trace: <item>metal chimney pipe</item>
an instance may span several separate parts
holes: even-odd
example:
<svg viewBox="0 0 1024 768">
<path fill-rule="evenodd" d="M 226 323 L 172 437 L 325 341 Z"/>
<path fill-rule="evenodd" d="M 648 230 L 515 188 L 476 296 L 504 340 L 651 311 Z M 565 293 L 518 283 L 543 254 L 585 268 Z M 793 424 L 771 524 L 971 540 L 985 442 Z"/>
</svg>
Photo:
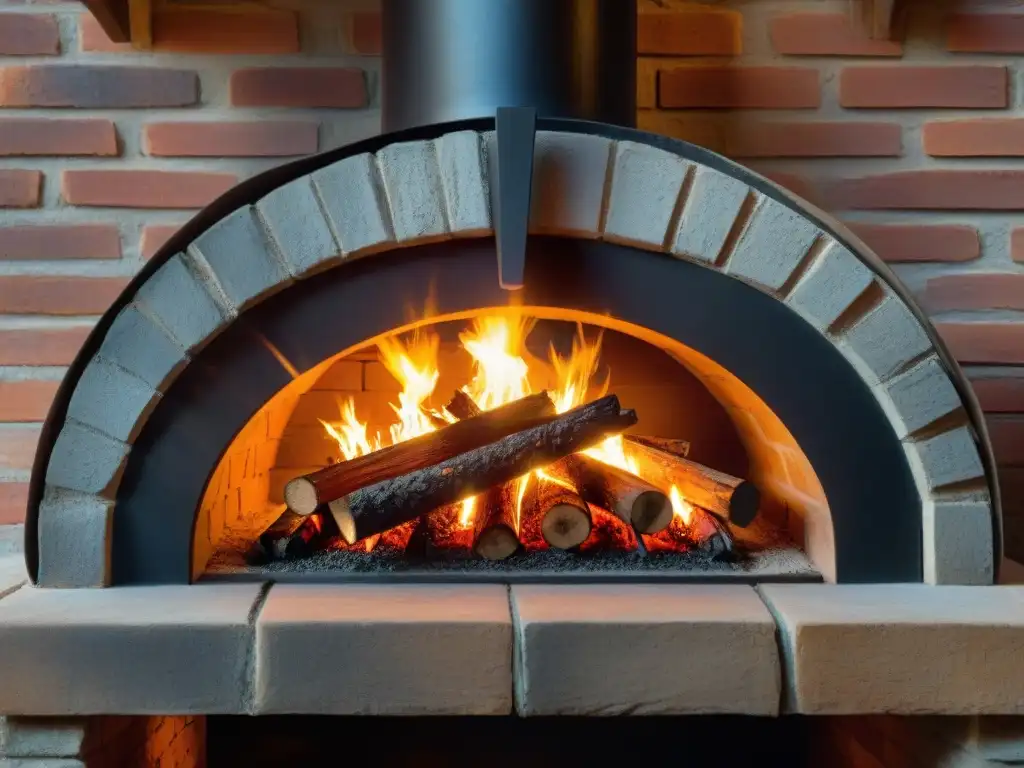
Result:
<svg viewBox="0 0 1024 768">
<path fill-rule="evenodd" d="M 636 93 L 636 0 L 383 0 L 383 129 L 388 132 L 434 123 L 494 115 L 498 107 L 535 107 L 539 116 L 587 119 L 630 127 L 635 125 Z"/>
</svg>

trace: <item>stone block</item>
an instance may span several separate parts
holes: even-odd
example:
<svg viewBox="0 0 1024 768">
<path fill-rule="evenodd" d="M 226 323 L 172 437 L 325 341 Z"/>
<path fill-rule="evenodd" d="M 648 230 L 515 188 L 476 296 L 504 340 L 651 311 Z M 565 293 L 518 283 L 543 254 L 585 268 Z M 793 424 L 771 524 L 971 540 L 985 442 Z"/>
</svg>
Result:
<svg viewBox="0 0 1024 768">
<path fill-rule="evenodd" d="M 751 587 L 727 585 L 628 585 L 530 586 L 512 586 L 516 649 L 515 686 L 517 711 L 520 715 L 719 714 L 777 715 L 780 690 L 780 668 L 773 620 Z"/>
<path fill-rule="evenodd" d="M 511 710 L 512 630 L 506 588 L 499 585 L 419 585 L 275 585 L 257 621 L 256 714 L 314 713 L 325 714 L 420 715 L 508 714 Z"/>
<path fill-rule="evenodd" d="M 261 591 L 260 584 L 225 585 L 130 587 L 93 590 L 56 590 L 25 587 L 0 602 L 0 680 L 0 713 L 25 715 L 158 714 L 242 714 L 252 633 L 248 618 Z"/>
<path fill-rule="evenodd" d="M 538 234 L 571 235 L 596 238 L 600 236 L 605 187 L 613 146 L 610 140 L 599 136 L 542 131 L 536 133 L 530 223 L 530 232 Z"/>
<path fill-rule="evenodd" d="M 86 763 L 74 758 L 10 758 L 0 757 L 0 768 L 89 768 Z"/>
<path fill-rule="evenodd" d="M 104 587 L 110 584 L 110 555 L 113 525 L 113 504 L 99 497 L 47 486 L 39 508 L 38 529 L 39 562 L 37 583 L 44 587 Z"/>
<path fill-rule="evenodd" d="M 69 421 L 64 424 L 54 444 L 46 472 L 47 485 L 104 496 L 118 482 L 130 449 L 128 445 L 82 425 Z"/>
<path fill-rule="evenodd" d="M 616 144 L 611 184 L 604 234 L 606 239 L 659 250 L 664 248 L 686 177 L 694 165 L 673 154 L 645 144 L 623 141 Z"/>
<path fill-rule="evenodd" d="M 820 230 L 802 214 L 768 197 L 761 197 L 745 230 L 740 236 L 733 253 L 728 258 L 725 265 L 726 272 L 749 281 L 773 293 L 778 293 L 790 278 L 821 234 Z"/>
<path fill-rule="evenodd" d="M 891 402 L 899 436 L 903 438 L 961 407 L 962 403 L 949 375 L 937 357 L 931 356 L 883 386 Z"/>
<path fill-rule="evenodd" d="M 400 243 L 429 239 L 436 239 L 447 235 L 449 230 L 446 218 L 445 197 L 435 143 L 430 141 L 392 143 L 377 152 L 377 160 L 386 191 L 395 238 Z"/>
<path fill-rule="evenodd" d="M 946 486 L 982 477 L 984 473 L 978 449 L 973 437 L 968 427 L 964 426 L 954 430 L 942 433 L 924 440 L 907 444 L 907 448 L 923 468 L 929 487 L 934 490 Z"/>
<path fill-rule="evenodd" d="M 788 305 L 822 332 L 826 331 L 870 285 L 874 274 L 848 249 L 830 238 L 823 250 L 804 273 L 786 299 Z"/>
<path fill-rule="evenodd" d="M 448 225 L 452 234 L 456 236 L 475 236 L 489 233 L 492 229 L 488 179 L 484 168 L 480 134 L 473 131 L 460 131 L 446 135 L 434 140 L 444 192 Z"/>
<path fill-rule="evenodd" d="M 234 211 L 198 237 L 188 248 L 193 258 L 197 255 L 211 270 L 220 289 L 234 312 L 239 312 L 268 295 L 286 286 L 291 279 L 277 255 L 273 252 L 252 208 L 247 206 Z"/>
<path fill-rule="evenodd" d="M 375 158 L 368 153 L 347 158 L 314 173 L 312 177 L 329 220 L 336 240 L 341 246 L 346 256 L 387 246 L 395 241 L 382 183 Z"/>
<path fill-rule="evenodd" d="M 146 382 L 100 358 L 94 357 L 86 366 L 70 398 L 67 413 L 67 417 L 125 443 L 132 443 L 160 397 Z"/>
<path fill-rule="evenodd" d="M 979 501 L 928 501 L 925 506 L 923 518 L 923 560 L 925 581 L 930 584 L 989 585 L 993 583 L 994 573 L 993 530 L 992 509 L 988 503 Z"/>
<path fill-rule="evenodd" d="M 920 323 L 907 306 L 896 295 L 889 295 L 876 307 L 847 331 L 839 346 L 844 353 L 857 367 L 863 377 L 871 384 L 887 380 L 902 367 L 931 348 L 931 343 Z"/>
<path fill-rule="evenodd" d="M 182 255 L 178 253 L 162 265 L 140 288 L 135 299 L 148 315 L 157 320 L 186 351 L 191 352 L 201 347 L 214 336 L 216 332 L 227 325 L 227 318 L 214 301 L 211 294 L 188 268 Z"/>
<path fill-rule="evenodd" d="M 332 265 L 342 258 L 341 247 L 335 241 L 309 177 L 303 176 L 273 191 L 256 204 L 256 208 L 282 257 L 293 275 L 300 276 Z"/>
<path fill-rule="evenodd" d="M 188 363 L 188 358 L 178 344 L 155 322 L 144 314 L 134 303 L 124 308 L 113 321 L 96 355 L 132 373 L 158 391 L 165 391 L 167 383 Z"/>
<path fill-rule="evenodd" d="M 81 756 L 84 742 L 86 738 L 87 722 L 85 718 L 43 718 L 9 717 L 0 719 L 0 754 L 10 757 L 32 758 L 73 758 Z"/>
<path fill-rule="evenodd" d="M 1017 587 L 988 587 L 909 585 L 764 585 L 758 588 L 778 622 L 786 668 L 788 707 L 794 713 L 822 715 L 859 714 L 1019 714 L 1024 712 L 1024 662 L 1019 650 L 1024 639 L 1024 589 Z"/>
<path fill-rule="evenodd" d="M 746 183 L 704 166 L 697 166 L 678 224 L 671 250 L 672 254 L 715 265 L 751 190 Z"/>
</svg>

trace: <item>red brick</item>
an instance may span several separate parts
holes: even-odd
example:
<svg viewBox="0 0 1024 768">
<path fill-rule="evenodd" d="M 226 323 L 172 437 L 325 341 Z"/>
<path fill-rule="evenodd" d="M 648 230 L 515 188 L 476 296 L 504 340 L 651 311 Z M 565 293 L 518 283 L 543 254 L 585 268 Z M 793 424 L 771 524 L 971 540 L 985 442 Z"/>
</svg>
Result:
<svg viewBox="0 0 1024 768">
<path fill-rule="evenodd" d="M 287 121 L 219 122 L 174 122 L 152 123 L 144 127 L 144 141 L 147 154 L 158 156 L 288 156 L 315 153 L 318 148 L 318 124 L 313 122 Z"/>
<path fill-rule="evenodd" d="M 5 13 L 0 15 L 0 55 L 57 55 L 60 51 L 60 38 L 56 17 L 48 14 L 25 14 Z"/>
<path fill-rule="evenodd" d="M 703 9 L 664 9 L 645 7 L 638 15 L 637 44 L 639 54 L 710 56 L 726 56 L 737 55 L 742 52 L 742 16 L 734 11 Z"/>
<path fill-rule="evenodd" d="M 960 157 L 979 156 L 1024 156 L 1024 119 L 1004 119 L 994 118 L 939 121 L 926 123 L 923 128 L 923 140 L 925 152 L 930 155 Z"/>
<path fill-rule="evenodd" d="M 0 260 L 48 260 L 85 259 L 117 259 L 121 257 L 120 235 L 117 226 L 112 224 L 82 224 L 78 225 L 14 225 L 0 228 Z"/>
<path fill-rule="evenodd" d="M 44 420 L 60 382 L 47 380 L 24 380 L 22 381 L 0 381 L 0 422 L 39 422 Z"/>
<path fill-rule="evenodd" d="M 379 12 L 354 12 L 348 15 L 347 24 L 348 42 L 351 52 L 362 55 L 380 55 L 383 47 L 382 38 L 381 16 Z"/>
<path fill-rule="evenodd" d="M 658 96 L 657 92 L 658 86 L 658 75 L 661 62 L 657 59 L 651 58 L 637 58 L 637 91 L 636 96 L 637 108 L 641 110 L 654 110 L 657 106 Z"/>
<path fill-rule="evenodd" d="M 24 523 L 26 514 L 28 497 L 28 483 L 5 483 L 0 483 L 0 525 L 6 525 Z"/>
<path fill-rule="evenodd" d="M 299 38 L 297 16 L 293 11 L 264 9 L 245 11 L 168 7 L 154 13 L 152 29 L 154 51 L 213 54 L 285 54 L 299 52 Z"/>
<path fill-rule="evenodd" d="M 62 173 L 62 197 L 70 205 L 141 208 L 201 208 L 227 191 L 238 182 L 233 174 L 219 173 L 137 170 L 69 170 Z"/>
<path fill-rule="evenodd" d="M 119 153 L 115 126 L 111 120 L 99 119 L 60 119 L 0 118 L 0 154 L 12 156 L 114 156 Z"/>
<path fill-rule="evenodd" d="M 770 25 L 770 35 L 773 47 L 780 53 L 791 55 L 834 56 L 901 56 L 903 52 L 901 43 L 895 41 L 872 39 L 869 34 L 852 20 L 851 15 L 844 13 L 796 13 L 772 18 Z"/>
<path fill-rule="evenodd" d="M 761 157 L 898 156 L 902 154 L 901 126 L 895 123 L 825 122 L 759 122 L 737 121 L 726 133 L 726 154 L 735 157 Z"/>
<path fill-rule="evenodd" d="M 1024 262 L 1024 228 L 1012 229 L 1010 247 L 1012 260 L 1019 262 Z"/>
<path fill-rule="evenodd" d="M 956 14 L 949 17 L 947 25 L 947 46 L 950 51 L 985 53 L 1024 53 L 1024 14 Z"/>
<path fill-rule="evenodd" d="M 955 358 L 962 363 L 993 364 L 1024 364 L 1024 323 L 1002 322 L 988 322 L 954 323 L 936 323 L 937 330 L 946 342 Z"/>
<path fill-rule="evenodd" d="M 944 275 L 932 278 L 927 281 L 923 296 L 923 302 L 929 311 L 936 312 L 956 310 L 999 309 L 1024 310 L 1024 274 L 1000 273 L 993 272 Z"/>
<path fill-rule="evenodd" d="M 640 130 L 661 134 L 699 145 L 720 153 L 725 153 L 725 141 L 722 126 L 718 124 L 718 115 L 709 116 L 696 114 L 691 112 L 670 112 L 648 109 L 637 112 L 637 125 Z"/>
<path fill-rule="evenodd" d="M 826 205 L 832 209 L 953 210 L 1024 210 L 1024 170 L 918 170 L 898 172 L 855 178 L 834 180 L 828 183 Z"/>
<path fill-rule="evenodd" d="M 986 377 L 982 378 L 971 378 L 971 384 L 982 408 L 986 412 L 999 412 L 1024 413 L 1024 377 L 1003 377 L 995 378 Z"/>
<path fill-rule="evenodd" d="M 811 180 L 801 175 L 788 172 L 778 171 L 772 168 L 758 168 L 755 165 L 754 169 L 769 180 L 795 195 L 816 205 L 820 197 L 819 191 Z"/>
<path fill-rule="evenodd" d="M 169 225 L 148 225 L 143 228 L 139 246 L 142 257 L 147 260 L 153 257 L 157 252 L 167 241 L 172 236 L 181 228 L 182 224 L 173 224 Z"/>
<path fill-rule="evenodd" d="M 948 225 L 873 224 L 858 222 L 846 222 L 847 226 L 884 260 L 891 263 L 920 262 L 963 262 L 977 259 L 981 253 L 981 243 L 977 230 L 970 226 Z"/>
<path fill-rule="evenodd" d="M 840 105 L 850 108 L 1005 108 L 1008 104 L 1008 72 L 1004 66 L 894 66 L 850 67 L 843 69 L 840 76 L 839 91 Z"/>
<path fill-rule="evenodd" d="M 0 71 L 0 106 L 15 107 L 139 108 L 185 106 L 195 104 L 198 98 L 198 78 L 195 72 L 157 67 L 46 64 L 41 65 L 2 67 Z"/>
<path fill-rule="evenodd" d="M 252 68 L 237 70 L 231 74 L 229 87 L 231 105 L 238 106 L 329 108 L 359 108 L 367 105 L 367 93 L 364 73 L 362 69 L 330 67 L 303 67 L 299 68 Z"/>
<path fill-rule="evenodd" d="M 39 207 L 42 184 L 42 175 L 41 171 L 27 170 L 0 169 L 0 208 L 26 208 Z"/>
<path fill-rule="evenodd" d="M 997 464 L 1001 466 L 1024 466 L 1024 418 L 1017 416 L 997 415 L 987 417 L 986 421 Z"/>
<path fill-rule="evenodd" d="M 785 109 L 816 108 L 820 105 L 819 74 L 817 69 L 786 67 L 734 67 L 695 66 L 660 71 L 658 87 L 659 105 L 666 108 L 752 108 Z"/>
<path fill-rule="evenodd" d="M 0 469 L 11 470 L 26 470 L 31 469 L 39 436 L 39 429 L 21 426 L 15 426 L 5 427 L 0 424 Z"/>
<path fill-rule="evenodd" d="M 79 50 L 87 52 L 131 52 L 135 50 L 130 43 L 115 43 L 110 39 L 91 13 L 83 13 L 78 16 L 78 28 Z"/>
<path fill-rule="evenodd" d="M 0 365 L 43 366 L 61 366 L 71 364 L 91 330 L 91 326 L 76 326 L 63 328 L 45 329 L 24 329 L 0 330 Z"/>
<path fill-rule="evenodd" d="M 127 278 L 116 277 L 87 277 L 19 275 L 0 277 L 0 313 L 13 314 L 84 315 L 97 315 L 106 311 L 129 282 Z"/>
</svg>

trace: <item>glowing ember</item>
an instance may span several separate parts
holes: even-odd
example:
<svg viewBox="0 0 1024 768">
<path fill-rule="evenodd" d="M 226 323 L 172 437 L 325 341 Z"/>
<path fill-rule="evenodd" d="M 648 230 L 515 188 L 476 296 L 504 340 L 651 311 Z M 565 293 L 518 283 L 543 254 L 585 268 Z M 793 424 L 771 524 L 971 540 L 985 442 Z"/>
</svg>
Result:
<svg viewBox="0 0 1024 768">
<path fill-rule="evenodd" d="M 459 526 L 467 528 L 474 524 L 474 513 L 477 501 L 477 496 L 466 498 L 462 503 L 459 518 Z"/>
</svg>

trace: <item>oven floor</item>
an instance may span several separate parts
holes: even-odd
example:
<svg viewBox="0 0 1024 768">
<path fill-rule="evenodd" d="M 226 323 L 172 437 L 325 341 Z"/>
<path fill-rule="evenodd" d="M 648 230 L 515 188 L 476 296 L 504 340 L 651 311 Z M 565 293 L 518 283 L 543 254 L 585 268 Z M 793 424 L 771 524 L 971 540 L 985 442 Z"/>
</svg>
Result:
<svg viewBox="0 0 1024 768">
<path fill-rule="evenodd" d="M 593 583 L 636 582 L 820 582 L 823 578 L 804 553 L 775 528 L 756 524 L 747 529 L 734 531 L 738 544 L 744 552 L 735 562 L 714 561 L 700 552 L 643 554 L 635 552 L 601 552 L 584 555 L 552 550 L 515 555 L 501 562 L 478 559 L 417 561 L 399 553 L 328 551 L 306 558 L 260 565 L 246 564 L 241 547 L 221 549 L 212 557 L 202 581 L 240 581 L 269 580 L 281 583 L 309 582 L 330 583 L 361 582 L 386 583 L 433 582 L 541 583 L 558 582 Z"/>
<path fill-rule="evenodd" d="M 810 765 L 808 721 L 798 717 L 772 718 L 725 716 L 630 718 L 404 717 L 287 717 L 209 717 L 208 722 L 208 768 L 283 766 L 333 766 L 365 761 L 377 768 L 442 766 L 452 768 L 487 766 L 491 768 L 561 768 L 613 764 L 623 759 L 633 765 L 645 765 L 658 758 L 658 764 L 716 768 L 759 766 L 787 766 L 793 768 Z"/>
</svg>

